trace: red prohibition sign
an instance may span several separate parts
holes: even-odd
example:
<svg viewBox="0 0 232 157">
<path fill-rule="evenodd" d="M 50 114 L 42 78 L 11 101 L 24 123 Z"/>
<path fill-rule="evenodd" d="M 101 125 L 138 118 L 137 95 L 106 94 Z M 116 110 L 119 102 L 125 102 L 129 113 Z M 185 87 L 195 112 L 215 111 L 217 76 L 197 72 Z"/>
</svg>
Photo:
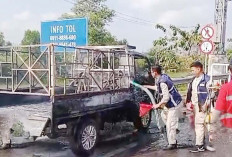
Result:
<svg viewBox="0 0 232 157">
<path fill-rule="evenodd" d="M 205 39 L 209 39 L 213 37 L 214 33 L 214 30 L 212 26 L 208 25 L 204 27 L 201 32 L 201 36 Z"/>
</svg>

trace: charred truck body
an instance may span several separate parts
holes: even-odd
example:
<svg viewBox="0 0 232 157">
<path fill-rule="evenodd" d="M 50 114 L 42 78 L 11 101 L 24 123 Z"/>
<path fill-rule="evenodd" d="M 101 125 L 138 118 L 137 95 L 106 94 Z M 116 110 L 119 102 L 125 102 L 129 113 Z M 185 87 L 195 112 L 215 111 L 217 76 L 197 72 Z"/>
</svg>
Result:
<svg viewBox="0 0 232 157">
<path fill-rule="evenodd" d="M 51 44 L 45 45 L 13 47 L 0 48 L 0 94 L 1 98 L 0 105 L 0 118 L 6 131 L 10 129 L 16 120 L 23 124 L 24 130 L 29 132 L 31 137 L 47 136 L 50 138 L 56 138 L 62 136 L 69 137 L 72 150 L 75 154 L 83 154 L 87 155 L 93 152 L 99 137 L 99 130 L 104 128 L 104 123 L 119 122 L 125 120 L 133 123 L 137 129 L 147 129 L 151 120 L 151 113 L 147 114 L 144 118 L 139 118 L 139 102 L 148 100 L 145 94 L 131 85 L 130 80 L 136 80 L 140 84 L 147 80 L 151 84 L 153 81 L 150 75 L 144 80 L 145 76 L 150 72 L 150 64 L 147 58 L 141 54 L 134 51 L 135 47 L 129 46 L 98 46 L 76 47 L 65 47 Z M 4 138 L 4 131 L 2 131 L 2 138 Z M 140 95 L 144 95 L 145 99 Z"/>
</svg>

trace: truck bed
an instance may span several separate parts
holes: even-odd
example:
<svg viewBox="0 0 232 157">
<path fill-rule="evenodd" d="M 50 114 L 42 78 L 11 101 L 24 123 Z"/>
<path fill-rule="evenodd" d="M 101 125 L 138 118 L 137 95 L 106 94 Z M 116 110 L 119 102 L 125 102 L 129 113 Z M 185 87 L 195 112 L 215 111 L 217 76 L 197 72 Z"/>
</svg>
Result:
<svg viewBox="0 0 232 157">
<path fill-rule="evenodd" d="M 41 136 L 42 131 L 47 121 L 47 120 L 51 118 L 52 106 L 52 104 L 48 101 L 46 101 L 38 102 L 39 98 L 37 98 L 37 103 L 26 103 L 27 101 L 25 100 L 31 100 L 27 97 L 23 96 L 21 96 L 21 100 L 19 96 L 9 95 L 5 95 L 5 97 L 1 96 L 3 100 L 0 104 L 0 124 L 1 136 L 7 136 L 4 134 L 8 134 L 10 129 L 15 124 L 22 124 L 25 132 L 29 132 L 31 137 L 32 136 Z M 34 102 L 36 102 L 36 99 L 34 99 Z M 15 104 L 11 103 L 15 101 Z M 21 103 L 25 101 L 25 104 Z"/>
<path fill-rule="evenodd" d="M 55 96 L 54 103 L 50 101 L 49 97 L 39 96 L 33 96 L 5 94 L 1 94 L 2 100 L 0 103 L 0 130 L 9 130 L 15 123 L 19 123 L 23 124 L 24 131 L 30 132 L 30 136 L 40 136 L 48 120 L 51 119 L 55 125 L 58 125 L 65 120 L 72 118 L 79 117 L 88 114 L 90 114 L 101 111 L 105 111 L 121 107 L 125 101 L 132 99 L 130 93 L 130 89 L 119 89 L 119 90 L 99 92 L 92 92 L 79 94 L 65 95 Z"/>
</svg>

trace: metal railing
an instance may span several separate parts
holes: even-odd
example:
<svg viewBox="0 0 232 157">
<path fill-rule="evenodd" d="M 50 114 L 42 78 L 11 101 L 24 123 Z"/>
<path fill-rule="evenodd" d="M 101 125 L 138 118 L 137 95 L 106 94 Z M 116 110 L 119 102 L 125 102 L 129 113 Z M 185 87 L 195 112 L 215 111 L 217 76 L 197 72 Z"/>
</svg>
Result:
<svg viewBox="0 0 232 157">
<path fill-rule="evenodd" d="M 70 47 L 51 44 L 46 45 L 36 45 L 12 47 L 0 47 L 0 93 L 32 95 L 41 95 L 50 96 L 64 94 L 73 94 L 97 91 L 113 90 L 130 87 L 130 81 L 135 74 L 134 56 L 131 54 L 133 47 L 124 45 L 122 46 L 97 46 L 75 47 Z"/>
<path fill-rule="evenodd" d="M 214 81 L 218 81 L 216 82 L 222 83 L 223 80 L 227 80 L 229 82 L 231 79 L 231 75 L 228 70 L 228 68 L 229 64 L 225 64 L 215 63 L 211 65 L 209 74 L 210 78 L 210 84 L 214 84 L 213 80 Z M 173 80 L 175 85 L 187 84 L 191 82 L 193 80 L 193 76 L 189 76 L 185 78 L 174 78 Z M 221 66 L 223 70 L 224 72 L 225 70 L 225 73 L 221 72 L 223 74 L 214 74 L 214 67 L 216 66 Z"/>
<path fill-rule="evenodd" d="M 190 77 L 182 78 L 174 78 L 172 79 L 175 85 L 187 84 L 191 82 L 193 80 L 193 76 L 188 76 Z M 229 73 L 227 74 L 221 74 L 210 76 L 211 77 L 211 81 L 216 80 L 220 80 L 218 81 L 223 80 L 230 80 L 229 77 L 230 79 L 230 75 Z"/>
</svg>

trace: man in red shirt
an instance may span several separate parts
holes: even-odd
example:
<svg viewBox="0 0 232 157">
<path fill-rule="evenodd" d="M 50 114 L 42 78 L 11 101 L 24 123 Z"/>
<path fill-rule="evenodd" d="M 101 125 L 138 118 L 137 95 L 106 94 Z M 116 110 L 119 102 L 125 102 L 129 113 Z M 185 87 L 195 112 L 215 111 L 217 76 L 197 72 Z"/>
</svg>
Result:
<svg viewBox="0 0 232 157">
<path fill-rule="evenodd" d="M 212 123 L 210 130 L 210 134 L 209 139 L 212 140 L 214 139 L 214 133 L 218 132 L 217 130 L 221 127 L 221 125 L 227 128 L 232 128 L 232 81 L 231 81 L 227 83 L 223 85 L 222 85 L 221 89 L 220 89 L 216 104 L 215 108 L 212 113 L 211 123 Z M 228 67 L 230 72 L 232 75 L 232 58 Z M 219 128 L 218 127 L 216 123 L 220 118 L 221 123 Z"/>
<path fill-rule="evenodd" d="M 231 81 L 228 83 L 224 84 L 221 88 L 219 92 L 219 95 L 216 103 L 215 110 L 213 113 L 212 120 L 213 123 L 220 117 L 223 127 L 224 126 L 228 128 L 232 128 L 232 81 Z M 229 65 L 229 69 L 232 74 L 232 60 L 231 60 Z"/>
</svg>

